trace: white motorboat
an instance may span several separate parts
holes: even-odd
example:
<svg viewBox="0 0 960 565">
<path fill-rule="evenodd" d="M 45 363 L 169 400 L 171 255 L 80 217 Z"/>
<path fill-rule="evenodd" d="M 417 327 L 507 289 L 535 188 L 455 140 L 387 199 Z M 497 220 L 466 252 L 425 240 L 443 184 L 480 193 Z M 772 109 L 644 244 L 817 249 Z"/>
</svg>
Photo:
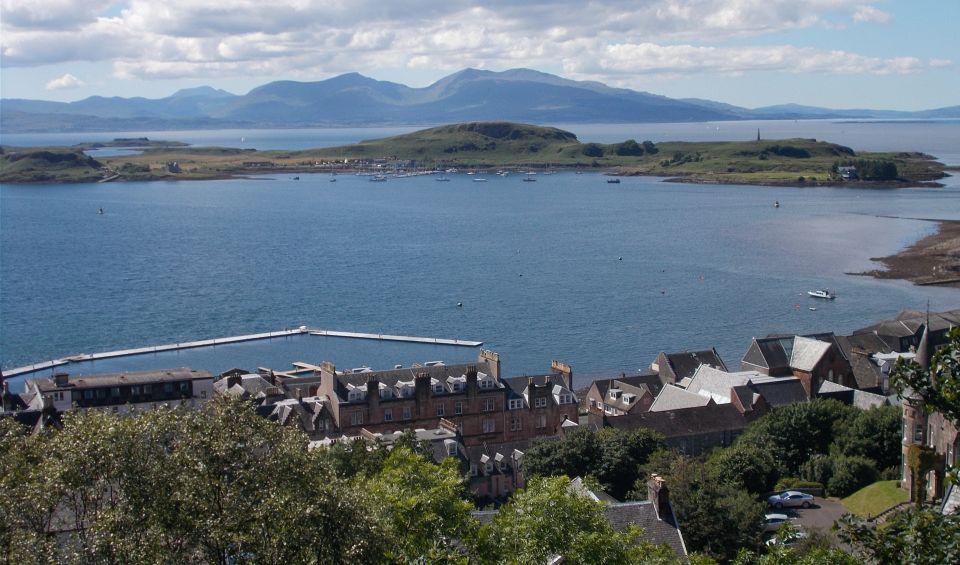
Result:
<svg viewBox="0 0 960 565">
<path fill-rule="evenodd" d="M 827 289 L 818 289 L 816 290 L 811 290 L 806 293 L 812 297 L 831 300 L 837 297 Z"/>
</svg>

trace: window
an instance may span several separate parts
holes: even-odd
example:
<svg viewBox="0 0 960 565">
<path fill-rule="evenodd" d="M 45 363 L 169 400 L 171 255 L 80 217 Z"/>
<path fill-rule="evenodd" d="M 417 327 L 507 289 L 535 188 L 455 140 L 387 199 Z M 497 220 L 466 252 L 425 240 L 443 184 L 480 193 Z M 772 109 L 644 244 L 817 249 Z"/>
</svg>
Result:
<svg viewBox="0 0 960 565">
<path fill-rule="evenodd" d="M 492 388 L 494 387 L 494 383 L 492 379 L 482 379 L 484 380 L 480 380 L 478 384 L 481 389 L 487 389 Z"/>
<path fill-rule="evenodd" d="M 509 399 L 509 410 L 515 410 L 523 408 L 523 399 L 518 398 L 514 399 Z"/>
<path fill-rule="evenodd" d="M 201 391 L 201 398 L 205 399 L 207 394 L 205 390 Z"/>
<path fill-rule="evenodd" d="M 915 427 L 914 432 L 914 443 L 923 443 L 923 428 L 922 424 L 917 423 L 914 427 Z"/>
<path fill-rule="evenodd" d="M 443 393 L 445 392 L 445 388 L 443 384 L 438 383 L 433 386 L 433 392 L 436 393 Z"/>
<path fill-rule="evenodd" d="M 463 402 L 458 400 L 455 404 L 455 414 L 458 415 L 462 415 L 463 413 Z"/>
<path fill-rule="evenodd" d="M 570 404 L 573 402 L 572 397 L 572 395 L 566 394 L 562 394 L 564 395 L 560 395 L 560 404 Z"/>
<path fill-rule="evenodd" d="M 483 404 L 483 408 L 482 408 L 484 412 L 492 412 L 495 408 L 495 400 L 491 398 L 487 398 L 489 399 L 484 399 Z"/>
<path fill-rule="evenodd" d="M 441 417 L 445 415 L 445 407 L 444 403 L 438 403 L 436 406 L 436 415 Z"/>
<path fill-rule="evenodd" d="M 516 417 L 511 418 L 511 431 L 522 431 L 522 419 L 518 416 L 514 416 Z"/>
<path fill-rule="evenodd" d="M 350 416 L 351 425 L 362 425 L 363 421 L 362 414 L 360 411 L 351 412 L 351 418 Z"/>
<path fill-rule="evenodd" d="M 166 394 L 172 394 L 173 390 L 173 383 L 165 383 L 163 386 L 163 392 Z"/>
<path fill-rule="evenodd" d="M 495 431 L 495 421 L 492 419 L 484 419 L 482 423 L 482 433 L 491 433 Z"/>
<path fill-rule="evenodd" d="M 470 468 L 470 475 L 475 478 L 478 474 L 478 468 L 477 464 L 473 463 L 471 463 Z"/>
<path fill-rule="evenodd" d="M 535 407 L 538 408 L 542 408 L 546 407 L 547 403 L 547 401 L 546 397 L 539 397 L 535 399 Z"/>
<path fill-rule="evenodd" d="M 392 408 L 388 408 L 384 410 L 383 415 L 383 419 L 385 422 L 389 422 L 393 420 Z"/>
<path fill-rule="evenodd" d="M 411 407 L 409 406 L 404 406 L 402 410 L 402 416 L 403 420 L 409 420 L 412 418 L 411 411 Z"/>
<path fill-rule="evenodd" d="M 537 423 L 536 427 L 539 429 L 545 428 L 546 426 L 546 415 L 542 414 L 541 414 L 537 416 Z"/>
<path fill-rule="evenodd" d="M 139 386 L 133 386 L 131 389 L 131 395 L 135 396 L 139 396 L 141 393 L 141 387 Z"/>
<path fill-rule="evenodd" d="M 188 394 L 189 392 L 189 383 L 185 382 L 180 382 L 179 385 L 180 392 L 183 394 Z"/>
<path fill-rule="evenodd" d="M 450 440 L 448 440 L 447 445 L 447 455 L 452 457 L 457 455 L 457 442 Z"/>
<path fill-rule="evenodd" d="M 152 385 L 146 384 L 148 385 L 143 385 L 143 393 L 146 395 L 150 395 L 152 392 Z"/>
</svg>

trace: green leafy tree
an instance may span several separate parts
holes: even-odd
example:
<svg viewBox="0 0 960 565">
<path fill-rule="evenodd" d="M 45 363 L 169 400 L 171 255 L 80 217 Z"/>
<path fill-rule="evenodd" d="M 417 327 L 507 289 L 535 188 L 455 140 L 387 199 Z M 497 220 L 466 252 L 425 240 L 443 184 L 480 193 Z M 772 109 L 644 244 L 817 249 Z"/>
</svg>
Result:
<svg viewBox="0 0 960 565">
<path fill-rule="evenodd" d="M 877 469 L 899 468 L 901 457 L 902 412 L 898 406 L 883 406 L 852 412 L 848 418 L 837 426 L 837 431 L 831 451 L 840 455 L 865 457 L 874 461 Z"/>
<path fill-rule="evenodd" d="M 430 562 L 454 562 L 462 558 L 461 543 L 469 546 L 475 542 L 479 523 L 469 514 L 473 504 L 466 500 L 464 478 L 460 473 L 456 458 L 446 458 L 439 466 L 405 447 L 394 448 L 384 462 L 382 471 L 368 480 L 368 489 L 380 507 L 389 532 L 386 536 L 387 557 L 394 562 L 412 562 L 427 556 Z"/>
<path fill-rule="evenodd" d="M 662 437 L 652 431 L 644 429 L 629 432 L 608 428 L 595 432 L 586 428 L 579 428 L 567 434 L 560 440 L 539 441 L 525 455 L 524 464 L 527 475 L 553 476 L 564 475 L 571 478 L 593 476 L 600 482 L 602 488 L 617 499 L 623 499 L 639 477 L 638 468 L 647 461 L 651 454 L 664 446 Z"/>
<path fill-rule="evenodd" d="M 766 493 L 772 490 L 779 476 L 776 461 L 770 452 L 752 445 L 738 445 L 725 449 L 718 449 L 713 452 L 707 463 L 710 473 L 717 481 L 730 482 L 755 495 Z"/>
<path fill-rule="evenodd" d="M 684 536 L 688 549 L 721 561 L 731 560 L 735 557 L 739 548 L 755 549 L 759 547 L 762 527 L 764 505 L 733 482 L 717 480 L 704 464 L 679 454 L 661 452 L 654 455 L 644 469 L 648 472 L 657 472 L 663 476 L 670 491 L 670 499 Z M 632 494 L 638 497 L 645 497 L 646 489 L 645 482 L 638 481 Z"/>
<path fill-rule="evenodd" d="M 834 457 L 832 475 L 826 484 L 828 496 L 839 497 L 845 497 L 868 485 L 877 481 L 880 477 L 873 461 L 867 458 L 854 456 L 850 457 Z"/>
<path fill-rule="evenodd" d="M 832 399 L 819 399 L 809 402 L 794 404 L 775 409 L 750 425 L 737 441 L 738 446 L 753 446 L 774 455 L 782 476 L 796 476 L 802 465 L 814 455 L 828 453 L 836 434 L 836 425 L 857 410 Z"/>
<path fill-rule="evenodd" d="M 865 561 L 882 565 L 906 563 L 921 565 L 938 565 L 948 563 L 960 563 L 960 514 L 944 515 L 935 510 L 927 508 L 913 508 L 896 513 L 884 523 L 874 526 L 850 515 L 840 519 L 838 536 L 854 548 L 855 554 Z"/>
<path fill-rule="evenodd" d="M 616 531 L 603 516 L 601 503 L 571 491 L 569 477 L 536 477 L 529 482 L 527 489 L 516 492 L 507 504 L 500 509 L 489 530 L 491 552 L 495 555 L 494 563 L 545 563 L 555 556 L 563 556 L 566 563 L 579 564 L 632 563 L 665 564 L 677 562 L 675 554 L 667 546 L 657 546 L 643 541 L 642 532 L 635 528 L 622 532 Z"/>
</svg>

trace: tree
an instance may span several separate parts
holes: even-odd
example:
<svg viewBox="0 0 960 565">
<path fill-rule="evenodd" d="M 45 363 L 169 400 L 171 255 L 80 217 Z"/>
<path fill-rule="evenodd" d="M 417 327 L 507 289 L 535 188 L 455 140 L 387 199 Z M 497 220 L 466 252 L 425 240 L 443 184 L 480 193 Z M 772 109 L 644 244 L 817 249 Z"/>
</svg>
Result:
<svg viewBox="0 0 960 565">
<path fill-rule="evenodd" d="M 581 151 L 585 156 L 592 157 L 602 157 L 604 153 L 603 148 L 599 144 L 595 143 L 588 143 L 583 145 Z"/>
<path fill-rule="evenodd" d="M 902 421 L 901 409 L 897 406 L 883 406 L 852 412 L 848 418 L 837 426 L 837 431 L 831 451 L 838 455 L 863 457 L 873 460 L 878 471 L 893 468 L 898 469 L 901 462 L 902 451 L 901 447 Z"/>
<path fill-rule="evenodd" d="M 856 554 L 865 561 L 883 564 L 908 563 L 919 565 L 934 565 L 960 562 L 960 514 L 944 515 L 933 509 L 920 507 L 898 512 L 885 522 L 874 527 L 850 515 L 840 519 L 839 537 L 854 548 Z"/>
<path fill-rule="evenodd" d="M 388 530 L 386 537 L 387 558 L 395 562 L 411 562 L 428 555 L 430 562 L 455 561 L 461 553 L 458 544 L 465 543 L 469 546 L 474 543 L 479 525 L 470 514 L 473 505 L 466 500 L 464 478 L 460 473 L 456 458 L 446 458 L 439 466 L 405 447 L 394 448 L 385 461 L 381 472 L 367 481 L 369 491 L 378 502 Z"/>
<path fill-rule="evenodd" d="M 566 563 L 578 564 L 631 563 L 676 563 L 676 557 L 668 547 L 655 545 L 643 541 L 642 532 L 635 528 L 622 532 L 615 531 L 603 515 L 601 503 L 571 491 L 569 477 L 537 477 L 530 481 L 526 490 L 517 491 L 495 517 L 489 532 L 495 563 L 545 563 L 555 556 L 563 556 Z"/>
<path fill-rule="evenodd" d="M 827 492 L 830 496 L 843 498 L 870 484 L 878 480 L 878 472 L 873 461 L 863 457 L 853 456 L 847 457 L 842 456 L 833 458 L 832 474 L 826 484 Z"/>
<path fill-rule="evenodd" d="M 615 153 L 620 156 L 641 156 L 644 152 L 644 148 L 633 139 L 629 139 L 615 146 Z"/>
<path fill-rule="evenodd" d="M 524 465 L 527 475 L 553 476 L 564 475 L 571 478 L 591 476 L 595 477 L 606 491 L 616 498 L 622 499 L 638 479 L 638 467 L 646 462 L 651 454 L 664 446 L 662 437 L 652 431 L 644 429 L 629 432 L 608 428 L 595 432 L 587 428 L 577 428 L 558 440 L 547 440 L 538 442 L 525 455 Z"/>
<path fill-rule="evenodd" d="M 702 463 L 682 455 L 664 451 L 653 455 L 643 470 L 662 474 L 670 491 L 670 499 L 689 550 L 703 553 L 712 558 L 723 561 L 734 559 L 740 547 L 755 549 L 759 547 L 764 505 L 732 482 L 717 480 Z M 636 496 L 645 496 L 645 482 L 638 481 L 633 492 Z"/>
<path fill-rule="evenodd" d="M 730 482 L 753 494 L 758 495 L 768 492 L 773 489 L 779 475 L 775 459 L 770 452 L 751 445 L 736 445 L 726 449 L 718 449 L 713 452 L 707 463 L 710 473 L 717 481 Z"/>
<path fill-rule="evenodd" d="M 750 445 L 772 454 L 777 462 L 781 476 L 797 476 L 801 466 L 814 455 L 828 453 L 836 433 L 836 425 L 857 410 L 832 399 L 817 399 L 810 402 L 794 404 L 775 409 L 750 425 L 737 441 L 738 446 Z"/>
</svg>

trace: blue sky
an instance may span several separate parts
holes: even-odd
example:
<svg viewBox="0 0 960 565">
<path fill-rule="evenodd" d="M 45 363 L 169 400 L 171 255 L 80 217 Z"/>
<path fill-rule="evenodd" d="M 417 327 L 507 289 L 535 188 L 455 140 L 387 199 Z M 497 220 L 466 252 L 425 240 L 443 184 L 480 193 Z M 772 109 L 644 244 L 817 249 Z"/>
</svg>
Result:
<svg viewBox="0 0 960 565">
<path fill-rule="evenodd" d="M 466 67 L 501 70 L 524 66 L 578 80 L 592 80 L 676 98 L 703 98 L 749 107 L 786 103 L 843 108 L 919 110 L 960 104 L 960 1 L 954 0 L 629 0 L 540 1 L 488 0 L 482 3 L 457 0 L 270 0 L 0 0 L 1 97 L 72 101 L 92 95 L 159 98 L 188 87 L 207 85 L 241 94 L 272 80 L 320 80 L 348 72 L 420 87 Z"/>
</svg>

